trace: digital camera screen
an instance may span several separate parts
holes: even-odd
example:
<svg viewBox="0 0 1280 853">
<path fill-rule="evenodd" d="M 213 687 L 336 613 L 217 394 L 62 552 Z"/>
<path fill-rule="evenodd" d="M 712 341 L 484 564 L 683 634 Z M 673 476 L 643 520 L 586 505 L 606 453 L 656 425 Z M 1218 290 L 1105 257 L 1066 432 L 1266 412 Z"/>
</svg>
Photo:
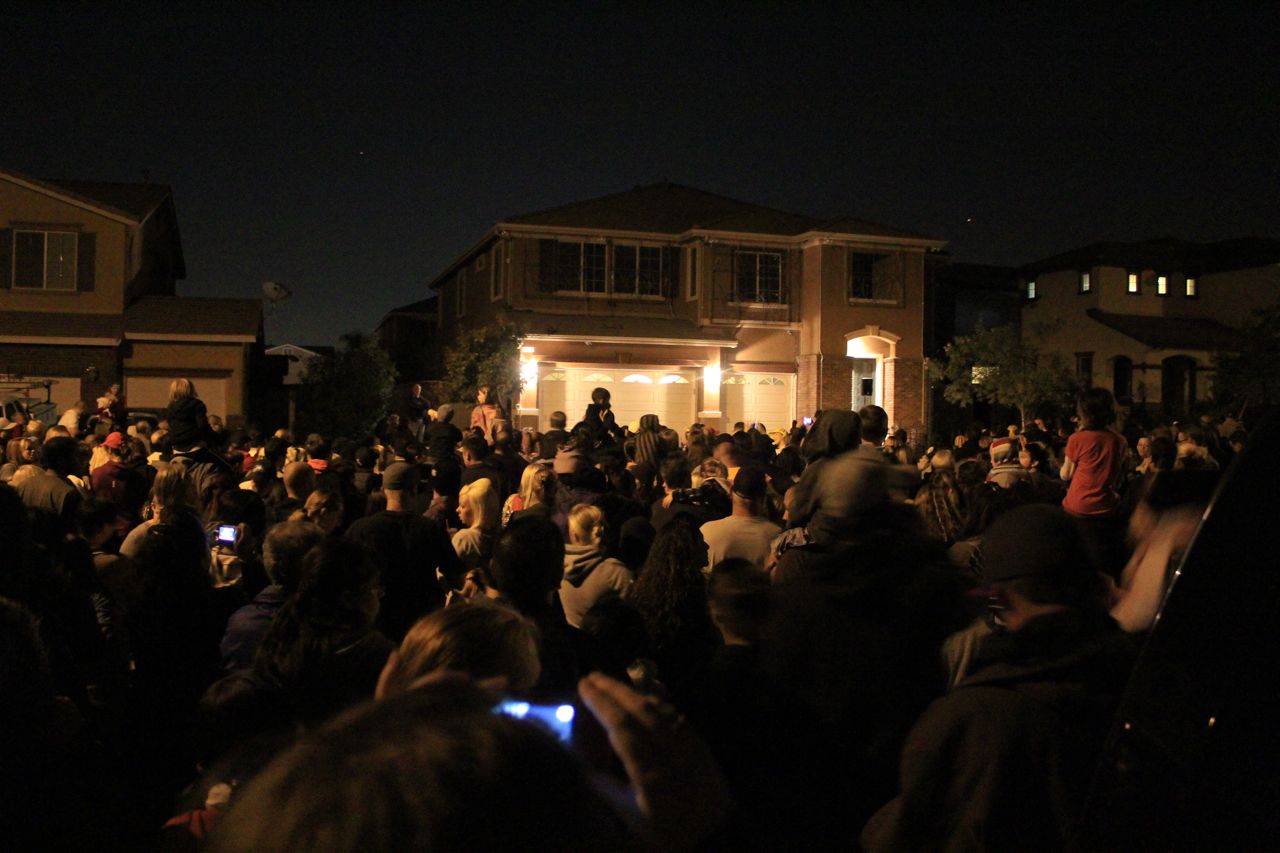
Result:
<svg viewBox="0 0 1280 853">
<path fill-rule="evenodd" d="M 236 540 L 237 528 L 232 525 L 220 525 L 218 528 L 217 541 L 221 543 L 234 544 Z"/>
<path fill-rule="evenodd" d="M 505 700 L 495 707 L 495 712 L 505 714 L 520 719 L 535 720 L 548 728 L 563 742 L 568 743 L 571 739 L 574 719 L 576 715 L 576 708 L 570 704 L 536 704 L 520 700 Z"/>
</svg>

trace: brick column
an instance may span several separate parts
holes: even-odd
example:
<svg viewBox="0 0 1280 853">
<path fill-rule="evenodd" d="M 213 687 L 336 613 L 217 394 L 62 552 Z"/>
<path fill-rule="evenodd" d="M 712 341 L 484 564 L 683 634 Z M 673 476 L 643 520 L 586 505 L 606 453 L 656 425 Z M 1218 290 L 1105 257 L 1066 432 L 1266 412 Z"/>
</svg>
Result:
<svg viewBox="0 0 1280 853">
<path fill-rule="evenodd" d="M 819 390 L 819 408 L 826 410 L 850 410 L 852 401 L 852 363 L 848 356 L 824 356 L 822 366 Z"/>
<path fill-rule="evenodd" d="M 796 414 L 797 420 L 812 416 L 818 407 L 819 395 L 819 383 L 822 367 L 822 356 L 819 354 L 799 355 L 797 361 L 796 386 Z"/>
<path fill-rule="evenodd" d="M 923 361 L 918 359 L 896 358 L 886 358 L 884 362 L 884 407 L 888 414 L 891 427 L 896 428 L 900 427 L 912 431 L 924 428 Z"/>
</svg>

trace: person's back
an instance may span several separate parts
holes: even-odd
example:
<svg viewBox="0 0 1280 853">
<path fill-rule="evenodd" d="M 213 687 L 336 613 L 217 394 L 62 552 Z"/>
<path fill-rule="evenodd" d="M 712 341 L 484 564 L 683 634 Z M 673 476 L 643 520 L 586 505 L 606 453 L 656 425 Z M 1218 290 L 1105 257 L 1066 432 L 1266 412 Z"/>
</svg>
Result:
<svg viewBox="0 0 1280 853">
<path fill-rule="evenodd" d="M 620 561 L 605 554 L 602 541 L 604 530 L 604 514 L 598 507 L 581 505 L 573 508 L 569 516 L 570 542 L 565 548 L 564 577 L 559 590 L 559 596 L 568 624 L 580 629 L 584 615 L 602 598 L 608 593 L 624 594 L 634 580 L 632 572 Z"/>
<path fill-rule="evenodd" d="M 727 559 L 735 558 L 744 559 L 759 569 L 764 568 L 772 541 L 782 532 L 781 528 L 763 516 L 762 512 L 767 486 L 766 474 L 760 468 L 741 468 L 732 485 L 733 512 L 730 516 L 704 523 L 700 529 L 708 548 L 708 566 L 713 567 Z"/>
</svg>

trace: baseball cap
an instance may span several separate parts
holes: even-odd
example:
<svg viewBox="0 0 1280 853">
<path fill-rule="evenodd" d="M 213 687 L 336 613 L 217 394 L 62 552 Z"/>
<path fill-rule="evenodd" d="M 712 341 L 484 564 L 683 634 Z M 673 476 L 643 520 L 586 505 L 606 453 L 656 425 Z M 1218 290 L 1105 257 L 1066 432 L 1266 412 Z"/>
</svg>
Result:
<svg viewBox="0 0 1280 853">
<path fill-rule="evenodd" d="M 124 445 L 124 436 L 120 431 L 110 432 L 103 442 L 104 446 L 110 449 L 118 449 Z"/>
</svg>

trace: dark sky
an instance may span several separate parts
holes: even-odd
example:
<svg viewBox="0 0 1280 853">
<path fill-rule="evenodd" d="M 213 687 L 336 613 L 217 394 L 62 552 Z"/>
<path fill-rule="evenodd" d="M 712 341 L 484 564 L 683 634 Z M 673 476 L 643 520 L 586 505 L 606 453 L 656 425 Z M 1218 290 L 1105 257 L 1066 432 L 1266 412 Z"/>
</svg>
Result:
<svg viewBox="0 0 1280 853">
<path fill-rule="evenodd" d="M 40 177 L 138 181 L 144 172 L 174 188 L 188 270 L 182 294 L 257 296 L 262 280 L 282 280 L 297 294 L 268 318 L 269 340 L 327 344 L 351 328 L 371 329 L 386 309 L 425 297 L 429 279 L 498 218 L 666 179 L 805 214 L 857 216 L 944 237 L 958 260 L 1017 264 L 1105 238 L 1280 236 L 1280 4 L 1125 4 L 1110 12 L 1064 9 L 1068 4 L 982 4 L 979 11 L 904 4 L 594 4 L 462 5 L 170 5 L 107 11 L 87 6 L 9 3 L 0 18 L 0 166 Z"/>
</svg>

